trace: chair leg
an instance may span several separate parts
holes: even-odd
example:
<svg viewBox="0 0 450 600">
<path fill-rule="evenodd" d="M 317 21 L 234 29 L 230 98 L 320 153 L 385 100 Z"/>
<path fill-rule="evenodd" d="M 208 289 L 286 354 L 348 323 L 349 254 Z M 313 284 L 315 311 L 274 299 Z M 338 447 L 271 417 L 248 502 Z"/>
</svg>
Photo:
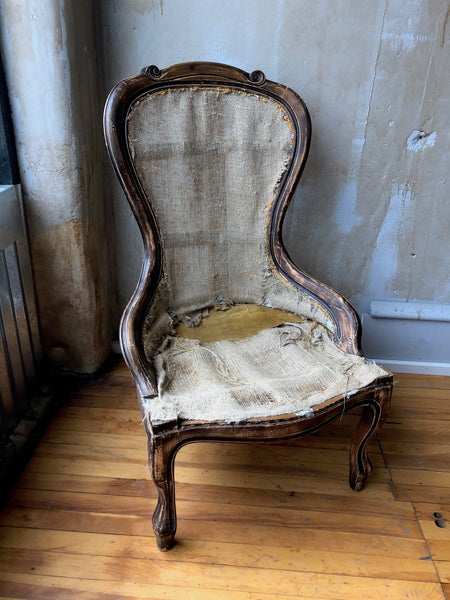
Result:
<svg viewBox="0 0 450 600">
<path fill-rule="evenodd" d="M 170 452 L 168 447 L 151 438 L 148 444 L 148 455 L 150 472 L 158 492 L 158 500 L 156 508 L 154 512 L 152 521 L 157 543 L 158 549 L 162 551 L 170 550 L 174 546 L 177 523 L 175 497 L 174 466 L 175 453 Z"/>
<path fill-rule="evenodd" d="M 381 388 L 375 392 L 373 399 L 367 404 L 363 406 L 362 413 L 359 423 L 352 440 L 350 448 L 350 466 L 349 483 L 351 488 L 356 491 L 360 491 L 363 488 L 368 477 L 372 471 L 372 466 L 366 451 L 366 446 L 368 442 L 381 426 L 388 411 L 390 402 L 391 388 Z"/>
<path fill-rule="evenodd" d="M 364 486 L 367 478 L 372 471 L 372 466 L 370 460 L 367 455 L 366 449 L 366 445 L 375 429 L 374 425 L 375 413 L 370 404 L 363 407 L 361 418 L 352 440 L 350 448 L 350 466 L 349 483 L 351 488 L 356 491 L 360 491 Z"/>
</svg>

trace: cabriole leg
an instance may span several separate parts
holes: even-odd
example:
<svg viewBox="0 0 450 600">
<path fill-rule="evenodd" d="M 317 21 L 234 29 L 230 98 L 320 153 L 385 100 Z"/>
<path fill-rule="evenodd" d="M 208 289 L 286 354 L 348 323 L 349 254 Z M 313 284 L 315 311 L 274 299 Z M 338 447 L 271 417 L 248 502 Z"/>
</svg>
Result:
<svg viewBox="0 0 450 600">
<path fill-rule="evenodd" d="M 377 427 L 375 422 L 376 416 L 376 412 L 371 404 L 363 407 L 361 418 L 351 443 L 350 450 L 350 466 L 349 483 L 351 488 L 356 491 L 361 490 L 364 486 L 367 478 L 372 471 L 372 465 L 367 455 L 366 448 L 367 443 Z"/>
<path fill-rule="evenodd" d="M 372 471 L 372 465 L 367 455 L 366 448 L 368 442 L 381 426 L 389 409 L 391 390 L 390 388 L 381 388 L 376 391 L 373 398 L 368 404 L 363 406 L 362 413 L 359 423 L 352 440 L 350 448 L 350 469 L 349 480 L 350 486 L 354 491 L 359 491 L 363 488 L 368 477 Z"/>
<path fill-rule="evenodd" d="M 175 498 L 174 469 L 174 455 L 165 446 L 150 439 L 148 444 L 149 456 L 149 466 L 152 477 L 158 492 L 158 500 L 156 508 L 153 515 L 153 528 L 159 550 L 164 551 L 170 550 L 173 547 L 177 524 Z"/>
</svg>

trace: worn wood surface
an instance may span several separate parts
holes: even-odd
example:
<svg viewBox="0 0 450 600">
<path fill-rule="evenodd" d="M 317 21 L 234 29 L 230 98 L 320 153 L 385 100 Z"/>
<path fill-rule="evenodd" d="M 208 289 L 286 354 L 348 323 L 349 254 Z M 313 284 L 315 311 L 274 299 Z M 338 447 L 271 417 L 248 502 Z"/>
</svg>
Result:
<svg viewBox="0 0 450 600">
<path fill-rule="evenodd" d="M 364 490 L 356 494 L 347 485 L 348 440 L 360 417 L 348 414 L 317 434 L 276 444 L 201 443 L 183 447 L 176 460 L 177 501 L 179 523 L 176 547 L 163 555 L 156 548 L 151 521 L 157 495 L 146 466 L 146 436 L 136 401 L 134 384 L 125 366 L 120 362 L 100 382 L 88 384 L 65 402 L 0 514 L 0 597 L 31 600 L 52 598 L 113 600 L 139 598 L 259 600 L 293 597 L 305 600 L 390 599 L 413 598 L 431 600 L 450 598 L 450 431 L 450 379 L 397 375 L 391 412 L 378 438 L 369 445 L 374 470 Z M 448 527 L 437 528 L 434 513 L 440 511 Z M 416 408 L 409 417 L 410 401 Z"/>
</svg>

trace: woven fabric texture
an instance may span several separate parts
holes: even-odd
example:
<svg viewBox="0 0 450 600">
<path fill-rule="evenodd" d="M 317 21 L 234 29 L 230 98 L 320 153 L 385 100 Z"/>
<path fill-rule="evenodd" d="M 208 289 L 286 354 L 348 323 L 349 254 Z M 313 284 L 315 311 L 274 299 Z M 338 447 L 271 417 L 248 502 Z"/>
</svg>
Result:
<svg viewBox="0 0 450 600">
<path fill-rule="evenodd" d="M 238 422 L 248 419 L 272 417 L 293 413 L 305 416 L 319 405 L 336 397 L 348 394 L 372 383 L 375 379 L 386 375 L 386 371 L 358 356 L 346 354 L 337 348 L 324 328 L 314 322 L 308 321 L 300 323 L 286 323 L 260 331 L 246 338 L 205 343 L 198 340 L 171 336 L 166 338 L 156 354 L 154 362 L 158 381 L 158 396 L 148 401 L 148 416 L 154 428 L 175 420 L 188 420 Z"/>
<path fill-rule="evenodd" d="M 268 248 L 269 227 L 272 208 L 284 175 L 291 162 L 296 139 L 295 127 L 288 112 L 275 100 L 225 87 L 202 88 L 182 87 L 151 93 L 140 97 L 130 110 L 127 121 L 130 154 L 140 181 L 154 212 L 161 234 L 163 249 L 163 274 L 158 293 L 161 310 L 181 314 L 220 302 L 265 304 L 293 312 L 321 322 L 331 329 L 334 325 L 328 312 L 320 305 L 275 275 Z M 148 318 L 156 320 L 160 311 L 157 307 Z"/>
<path fill-rule="evenodd" d="M 291 414 L 306 415 L 323 403 L 368 385 L 387 372 L 357 356 L 345 354 L 334 345 L 331 338 L 335 325 L 330 313 L 319 303 L 290 284 L 277 273 L 270 255 L 269 240 L 272 211 L 294 154 L 297 131 L 290 115 L 281 103 L 257 93 L 244 92 L 224 86 L 207 88 L 186 85 L 144 94 L 135 101 L 126 119 L 130 156 L 144 192 L 154 213 L 161 236 L 163 252 L 163 274 L 142 332 L 145 351 L 157 376 L 158 396 L 143 399 L 144 410 L 154 429 L 179 420 L 219 422 L 233 422 Z M 234 306 L 224 318 L 209 309 L 213 305 Z M 281 315 L 275 309 L 292 313 L 297 316 Z M 200 334 L 205 323 L 208 336 Z M 216 329 L 210 338 L 213 322 Z"/>
</svg>

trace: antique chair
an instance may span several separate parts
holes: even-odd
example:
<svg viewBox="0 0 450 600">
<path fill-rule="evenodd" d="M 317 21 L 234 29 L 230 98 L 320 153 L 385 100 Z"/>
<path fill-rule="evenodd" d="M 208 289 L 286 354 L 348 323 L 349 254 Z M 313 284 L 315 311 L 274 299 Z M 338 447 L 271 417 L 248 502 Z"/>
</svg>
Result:
<svg viewBox="0 0 450 600">
<path fill-rule="evenodd" d="M 110 94 L 105 107 L 105 137 L 110 158 L 139 225 L 145 247 L 140 279 L 121 321 L 122 352 L 136 382 L 140 406 L 148 436 L 149 467 L 159 496 L 152 522 L 160 550 L 172 548 L 176 529 L 174 458 L 184 444 L 201 441 L 250 441 L 281 440 L 313 432 L 355 407 L 362 407 L 361 418 L 350 445 L 350 487 L 361 490 L 372 467 L 364 449 L 388 413 L 393 375 L 361 357 L 359 322 L 353 309 L 345 299 L 298 268 L 289 258 L 281 238 L 283 219 L 306 160 L 310 139 L 310 121 L 304 102 L 288 87 L 266 80 L 262 72 L 247 73 L 223 64 L 198 62 L 178 64 L 162 70 L 152 66 L 118 84 Z"/>
</svg>

